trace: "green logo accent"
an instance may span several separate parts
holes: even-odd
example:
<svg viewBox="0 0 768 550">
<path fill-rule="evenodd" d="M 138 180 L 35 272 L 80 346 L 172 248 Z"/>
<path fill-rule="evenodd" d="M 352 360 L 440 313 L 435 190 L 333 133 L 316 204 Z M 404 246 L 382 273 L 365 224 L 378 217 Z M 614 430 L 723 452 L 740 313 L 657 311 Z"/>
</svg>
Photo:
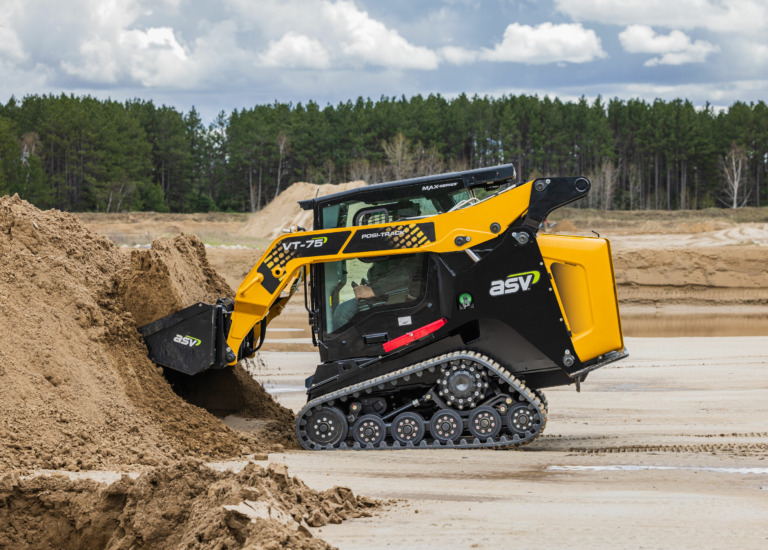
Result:
<svg viewBox="0 0 768 550">
<path fill-rule="evenodd" d="M 315 237 L 310 240 L 316 241 L 317 240 L 322 240 L 323 243 L 326 243 L 327 241 L 327 237 L 323 237 L 325 236 L 321 237 Z"/>
<path fill-rule="evenodd" d="M 188 335 L 185 335 L 185 337 L 189 339 L 192 343 L 193 342 L 195 343 L 190 347 L 196 347 L 200 345 L 201 344 L 201 340 Z"/>
<path fill-rule="evenodd" d="M 471 294 L 467 293 L 462 293 L 459 297 L 459 305 L 461 309 L 466 309 L 472 306 L 473 298 Z"/>
<path fill-rule="evenodd" d="M 530 272 L 525 272 L 514 274 L 508 275 L 507 278 L 522 277 L 533 274 L 533 279 L 530 284 L 535 284 L 539 281 L 540 277 L 540 272 L 538 271 L 528 271 Z"/>
</svg>

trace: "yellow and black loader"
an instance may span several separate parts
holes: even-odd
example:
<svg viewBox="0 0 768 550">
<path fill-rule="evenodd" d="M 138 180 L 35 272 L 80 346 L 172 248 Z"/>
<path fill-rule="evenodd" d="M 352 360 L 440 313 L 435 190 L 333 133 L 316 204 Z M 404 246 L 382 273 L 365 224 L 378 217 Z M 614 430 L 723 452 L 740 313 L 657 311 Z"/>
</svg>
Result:
<svg viewBox="0 0 768 550">
<path fill-rule="evenodd" d="M 314 230 L 294 228 L 274 241 L 241 284 L 234 299 L 220 299 L 215 305 L 200 303 L 140 328 L 154 362 L 192 376 L 212 368 L 225 368 L 253 355 L 264 341 L 268 324 L 303 283 L 314 344 L 319 348 L 320 364 L 307 382 L 308 401 L 296 418 L 296 434 L 305 449 L 462 448 L 519 446 L 535 439 L 546 426 L 547 404 L 542 388 L 581 383 L 590 371 L 627 356 L 623 341 L 609 241 L 598 237 L 539 234 L 550 211 L 587 195 L 591 184 L 585 177 L 552 177 L 517 183 L 512 164 L 373 185 L 299 202 L 303 208 L 314 212 Z"/>
</svg>

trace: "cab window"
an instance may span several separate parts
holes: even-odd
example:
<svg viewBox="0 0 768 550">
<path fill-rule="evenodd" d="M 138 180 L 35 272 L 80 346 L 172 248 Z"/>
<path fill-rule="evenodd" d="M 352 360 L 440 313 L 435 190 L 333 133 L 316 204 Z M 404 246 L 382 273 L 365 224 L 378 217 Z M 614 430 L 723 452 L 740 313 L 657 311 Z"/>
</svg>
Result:
<svg viewBox="0 0 768 550">
<path fill-rule="evenodd" d="M 326 332 L 330 334 L 336 333 L 381 310 L 406 307 L 411 301 L 414 305 L 420 301 L 425 291 L 426 254 L 419 253 L 389 257 L 376 261 L 356 259 L 349 259 L 336 262 L 330 262 L 323 265 L 325 295 L 324 299 L 325 325 Z"/>
<path fill-rule="evenodd" d="M 348 201 L 323 207 L 321 211 L 321 225 L 323 229 L 328 229 L 361 225 L 369 225 L 373 223 L 387 223 L 404 219 L 430 216 L 449 211 L 456 205 L 470 197 L 470 192 L 462 186 L 458 189 L 448 190 L 441 190 L 415 195 L 406 194 L 395 199 L 385 197 L 374 200 L 368 200 L 362 197 L 352 198 Z M 361 211 L 365 216 L 357 216 Z"/>
</svg>

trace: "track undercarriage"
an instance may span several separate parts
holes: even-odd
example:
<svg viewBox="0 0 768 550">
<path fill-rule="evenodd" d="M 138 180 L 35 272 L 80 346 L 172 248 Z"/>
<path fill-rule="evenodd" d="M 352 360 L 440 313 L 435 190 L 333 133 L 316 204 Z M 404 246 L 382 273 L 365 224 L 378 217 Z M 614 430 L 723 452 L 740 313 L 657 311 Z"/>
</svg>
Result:
<svg viewBox="0 0 768 550">
<path fill-rule="evenodd" d="M 547 418 L 546 400 L 541 392 L 531 389 L 492 359 L 475 352 L 460 351 L 442 355 L 373 379 L 338 390 L 307 402 L 296 418 L 296 432 L 302 446 L 307 450 L 364 449 L 518 447 L 531 442 L 543 432 Z"/>
</svg>

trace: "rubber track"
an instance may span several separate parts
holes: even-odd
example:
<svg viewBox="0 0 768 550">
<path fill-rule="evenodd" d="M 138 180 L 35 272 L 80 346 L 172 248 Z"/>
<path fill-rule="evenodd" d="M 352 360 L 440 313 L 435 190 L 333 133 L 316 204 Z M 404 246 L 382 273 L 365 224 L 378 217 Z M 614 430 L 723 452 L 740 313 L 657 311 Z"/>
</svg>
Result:
<svg viewBox="0 0 768 550">
<path fill-rule="evenodd" d="M 309 450 L 330 450 L 343 449 L 366 450 L 382 449 L 447 448 L 465 449 L 474 448 L 513 448 L 525 445 L 533 441 L 544 431 L 547 421 L 547 410 L 535 392 L 489 357 L 475 352 L 461 351 L 443 355 L 330 393 L 310 401 L 301 409 L 296 420 L 296 434 L 303 448 Z M 336 446 L 320 445 L 309 440 L 302 426 L 306 424 L 305 415 L 317 407 L 324 405 L 333 406 L 335 400 L 350 396 L 356 398 L 368 389 L 384 389 L 389 384 L 396 387 L 398 379 L 414 376 L 420 377 L 423 371 L 435 372 L 443 363 L 463 359 L 478 362 L 524 397 L 526 401 L 534 406 L 542 420 L 539 429 L 526 432 L 522 437 L 516 433 L 510 438 L 505 435 L 485 439 L 473 438 L 470 442 L 467 437 L 462 437 L 458 443 L 450 442 L 444 443 L 434 440 L 429 443 L 424 438 L 416 447 L 411 443 L 404 445 L 394 440 L 390 442 L 386 439 L 376 447 L 371 444 L 363 446 L 356 442 L 352 445 L 342 442 Z"/>
</svg>

